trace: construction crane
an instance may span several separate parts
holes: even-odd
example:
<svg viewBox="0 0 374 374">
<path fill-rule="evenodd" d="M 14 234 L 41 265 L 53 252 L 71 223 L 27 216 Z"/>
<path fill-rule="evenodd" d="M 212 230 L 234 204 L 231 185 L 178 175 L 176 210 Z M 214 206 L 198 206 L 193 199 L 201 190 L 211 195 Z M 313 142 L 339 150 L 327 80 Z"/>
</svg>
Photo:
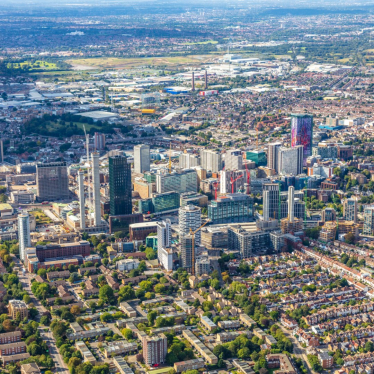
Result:
<svg viewBox="0 0 374 374">
<path fill-rule="evenodd" d="M 190 228 L 190 234 L 192 238 L 192 259 L 191 274 L 194 275 L 195 275 L 195 234 L 200 230 L 207 224 L 211 221 L 209 220 L 208 220 L 203 224 L 200 227 L 194 231 Z"/>
<path fill-rule="evenodd" d="M 242 175 L 240 175 L 236 178 L 234 180 L 232 176 L 230 182 L 231 186 L 231 193 L 234 193 L 234 183 L 238 180 L 243 177 L 243 173 Z"/>
</svg>

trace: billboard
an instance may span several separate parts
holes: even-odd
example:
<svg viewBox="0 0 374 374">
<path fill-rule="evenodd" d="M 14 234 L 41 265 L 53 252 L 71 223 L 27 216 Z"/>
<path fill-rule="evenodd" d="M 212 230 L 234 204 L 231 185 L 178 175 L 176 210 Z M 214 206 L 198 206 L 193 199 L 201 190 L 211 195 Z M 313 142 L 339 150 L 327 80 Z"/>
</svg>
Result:
<svg viewBox="0 0 374 374">
<path fill-rule="evenodd" d="M 313 117 L 310 115 L 291 115 L 291 148 L 300 145 L 304 145 L 303 153 L 304 159 L 312 155 L 312 150 L 313 128 Z"/>
</svg>

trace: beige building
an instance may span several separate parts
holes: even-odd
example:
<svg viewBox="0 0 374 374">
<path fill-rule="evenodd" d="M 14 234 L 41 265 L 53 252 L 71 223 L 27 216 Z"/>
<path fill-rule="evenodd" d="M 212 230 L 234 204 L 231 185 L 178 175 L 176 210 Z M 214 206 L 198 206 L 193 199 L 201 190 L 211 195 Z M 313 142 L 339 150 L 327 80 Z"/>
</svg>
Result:
<svg viewBox="0 0 374 374">
<path fill-rule="evenodd" d="M 20 315 L 21 320 L 28 317 L 28 309 L 26 304 L 24 301 L 16 300 L 10 300 L 8 305 L 9 315 L 13 318 L 11 319 L 16 319 L 17 317 L 18 312 Z"/>
</svg>

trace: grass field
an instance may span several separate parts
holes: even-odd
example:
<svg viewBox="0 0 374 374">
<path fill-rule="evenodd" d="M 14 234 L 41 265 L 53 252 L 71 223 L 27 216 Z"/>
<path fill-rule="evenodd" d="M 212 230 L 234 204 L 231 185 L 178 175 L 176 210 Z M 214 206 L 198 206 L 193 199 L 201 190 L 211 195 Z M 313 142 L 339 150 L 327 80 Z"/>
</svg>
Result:
<svg viewBox="0 0 374 374">
<path fill-rule="evenodd" d="M 46 216 L 42 210 L 32 210 L 34 211 L 30 211 L 30 215 L 31 213 L 36 219 L 36 224 L 40 224 L 42 225 L 52 223 L 52 220 L 48 217 Z"/>
<path fill-rule="evenodd" d="M 33 63 L 29 61 L 25 61 L 20 63 L 9 63 L 8 66 L 14 69 L 23 69 L 27 68 L 29 71 L 48 70 L 54 70 L 58 69 L 57 64 L 44 61 L 38 60 Z"/>
<path fill-rule="evenodd" d="M 151 374 L 159 374 L 166 373 L 170 370 L 174 368 L 172 367 L 167 367 L 163 368 L 154 370 L 149 370 L 148 373 Z"/>
<path fill-rule="evenodd" d="M 145 65 L 152 66 L 175 66 L 187 64 L 199 64 L 204 63 L 211 59 L 213 56 L 205 55 L 191 55 L 189 56 L 161 57 L 143 58 L 101 58 L 79 59 L 66 60 L 66 62 L 72 65 L 74 70 L 80 70 L 105 69 L 109 68 L 122 69 L 127 69 Z"/>
<path fill-rule="evenodd" d="M 198 45 L 213 44 L 218 44 L 218 41 L 210 40 L 201 42 L 189 43 L 185 43 L 182 45 Z"/>
</svg>

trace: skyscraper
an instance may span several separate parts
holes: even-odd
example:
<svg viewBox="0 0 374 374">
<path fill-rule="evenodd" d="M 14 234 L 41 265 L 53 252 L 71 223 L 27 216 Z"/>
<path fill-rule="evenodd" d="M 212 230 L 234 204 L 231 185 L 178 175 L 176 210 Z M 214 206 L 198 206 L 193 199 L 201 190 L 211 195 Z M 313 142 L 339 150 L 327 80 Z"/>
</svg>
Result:
<svg viewBox="0 0 374 374">
<path fill-rule="evenodd" d="M 84 181 L 84 172 L 82 171 L 78 171 L 78 180 L 79 196 L 80 216 L 80 229 L 83 230 L 85 229 L 85 200 Z"/>
<path fill-rule="evenodd" d="M 105 139 L 105 134 L 100 134 L 102 133 L 95 132 L 94 137 L 94 146 L 95 150 L 102 150 L 104 149 L 106 144 Z"/>
<path fill-rule="evenodd" d="M 183 267 L 188 272 L 192 272 L 192 267 L 194 266 L 192 262 L 193 243 L 193 239 L 191 234 L 187 234 L 185 235 L 180 236 L 181 252 L 181 267 Z M 196 247 L 196 242 L 195 245 Z"/>
<path fill-rule="evenodd" d="M 312 155 L 313 128 L 313 116 L 308 114 L 291 114 L 291 147 L 302 145 L 304 147 L 303 153 L 304 161 L 308 157 Z"/>
<path fill-rule="evenodd" d="M 94 225 L 98 227 L 101 223 L 101 213 L 100 190 L 100 181 L 99 158 L 99 153 L 95 152 L 91 154 L 92 160 L 92 170 L 93 192 L 93 197 L 94 219 Z"/>
<path fill-rule="evenodd" d="M 150 171 L 150 147 L 147 145 L 141 144 L 143 145 L 136 145 L 134 148 L 134 172 L 137 173 L 143 173 L 147 171 Z"/>
<path fill-rule="evenodd" d="M 271 219 L 278 219 L 279 213 L 279 184 L 275 183 L 267 183 L 263 185 L 263 215 L 264 221 L 268 221 Z"/>
<path fill-rule="evenodd" d="M 179 233 L 180 237 L 190 233 L 190 228 L 193 231 L 197 230 L 201 225 L 201 208 L 194 205 L 187 205 L 179 209 Z M 199 245 L 201 241 L 201 231 L 197 231 L 195 235 L 195 245 Z"/>
<path fill-rule="evenodd" d="M 66 162 L 52 162 L 50 163 L 38 163 L 36 167 L 37 196 L 37 201 L 50 201 L 68 199 L 69 197 L 68 176 Z"/>
<path fill-rule="evenodd" d="M 222 168 L 222 161 L 220 152 L 211 150 L 201 150 L 200 154 L 201 162 L 201 166 L 206 170 L 212 171 L 213 172 L 217 172 L 221 170 Z"/>
<path fill-rule="evenodd" d="M 22 261 L 25 261 L 26 255 L 25 257 L 25 252 L 26 248 L 31 246 L 30 229 L 29 216 L 26 212 L 26 214 L 19 214 L 18 217 L 18 231 L 19 245 L 19 249 L 20 257 Z"/>
<path fill-rule="evenodd" d="M 132 213 L 132 200 L 131 169 L 131 165 L 127 161 L 127 157 L 124 155 L 109 156 L 109 175 L 110 215 L 126 215 Z"/>
<path fill-rule="evenodd" d="M 160 222 L 157 223 L 157 238 L 158 258 L 161 263 L 161 252 L 162 248 L 169 248 L 171 244 L 171 222 L 168 218 L 164 221 Z"/>
<path fill-rule="evenodd" d="M 343 214 L 346 221 L 354 221 L 354 223 L 357 223 L 357 199 L 353 198 L 349 198 L 349 199 L 344 200 L 343 205 Z"/>
<path fill-rule="evenodd" d="M 363 234 L 371 236 L 374 235 L 374 208 L 373 206 L 369 206 L 364 209 L 364 219 Z"/>
<path fill-rule="evenodd" d="M 174 171 L 171 173 L 164 173 L 158 172 L 156 175 L 156 187 L 157 193 L 174 192 L 182 193 L 187 192 L 197 192 L 197 174 L 196 170 L 186 169 L 188 170 L 178 171 L 179 172 Z"/>
<path fill-rule="evenodd" d="M 228 150 L 225 155 L 225 170 L 242 170 L 243 166 L 243 159 L 242 152 L 239 150 Z"/>
<path fill-rule="evenodd" d="M 278 151 L 281 146 L 281 143 L 271 143 L 273 144 L 269 144 L 268 148 L 267 163 L 268 168 L 273 169 L 278 173 Z"/>
<path fill-rule="evenodd" d="M 303 172 L 303 147 L 302 145 L 296 146 L 292 148 L 281 147 L 277 149 L 277 159 L 278 163 L 277 168 L 277 172 L 284 175 L 287 174 L 298 175 Z"/>
</svg>

